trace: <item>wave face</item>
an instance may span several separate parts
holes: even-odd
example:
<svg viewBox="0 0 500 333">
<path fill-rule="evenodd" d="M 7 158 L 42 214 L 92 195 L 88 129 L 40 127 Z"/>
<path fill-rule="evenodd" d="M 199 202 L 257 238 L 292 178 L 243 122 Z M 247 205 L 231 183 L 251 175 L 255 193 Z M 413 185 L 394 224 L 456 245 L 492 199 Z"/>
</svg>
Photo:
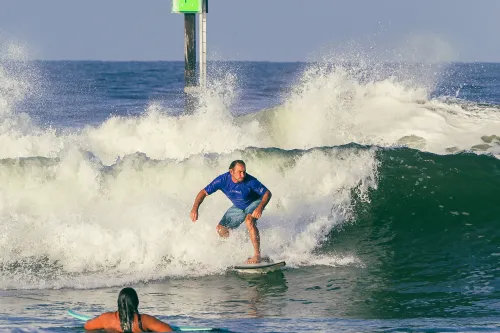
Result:
<svg viewBox="0 0 500 333">
<path fill-rule="evenodd" d="M 348 253 L 357 258 L 367 268 L 366 279 L 374 285 L 366 287 L 376 293 L 378 299 L 385 300 L 379 306 L 389 312 L 396 311 L 395 316 L 407 314 L 419 317 L 433 312 L 436 316 L 459 314 L 475 316 L 491 315 L 499 296 L 500 276 L 498 261 L 500 254 L 500 232 L 498 228 L 500 212 L 496 197 L 500 189 L 500 161 L 490 156 L 479 156 L 474 154 L 436 155 L 408 149 L 381 150 L 376 155 L 380 163 L 378 188 L 370 191 L 369 202 L 356 205 L 356 216 L 351 223 L 334 228 L 328 235 L 328 240 L 318 249 L 319 253 Z"/>
<path fill-rule="evenodd" d="M 183 64 L 161 63 L 35 63 L 0 57 L 0 266 L 0 289 L 42 288 L 90 288 L 161 279 L 224 274 L 226 267 L 247 258 L 252 249 L 243 227 L 225 242 L 216 237 L 215 226 L 230 203 L 220 193 L 208 198 L 201 208 L 199 221 L 193 225 L 188 216 L 196 192 L 225 170 L 233 159 L 245 159 L 249 172 L 271 189 L 274 195 L 261 221 L 263 251 L 274 257 L 286 260 L 290 267 L 306 271 L 310 266 L 356 267 L 398 294 L 428 292 L 457 292 L 475 297 L 497 297 L 498 273 L 494 264 L 498 258 L 497 205 L 500 118 L 494 80 L 490 82 L 485 73 L 498 73 L 494 64 L 475 76 L 470 85 L 461 85 L 469 68 L 456 67 L 338 61 L 312 64 L 249 65 L 254 72 L 234 64 L 218 64 L 200 107 L 191 114 L 181 114 L 160 100 L 165 74 L 174 88 L 183 86 L 177 78 Z M 232 110 L 244 99 L 260 100 L 265 107 L 239 113 Z M 175 88 L 164 93 L 179 101 Z M 242 84 L 247 72 L 253 84 Z M 278 105 L 268 105 L 269 95 Z"/>
</svg>

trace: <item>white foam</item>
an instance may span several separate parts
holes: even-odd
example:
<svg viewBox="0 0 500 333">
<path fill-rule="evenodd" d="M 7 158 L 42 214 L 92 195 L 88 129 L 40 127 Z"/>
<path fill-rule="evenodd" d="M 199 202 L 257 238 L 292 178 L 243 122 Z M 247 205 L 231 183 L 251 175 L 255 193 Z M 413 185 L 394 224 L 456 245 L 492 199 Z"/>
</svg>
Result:
<svg viewBox="0 0 500 333">
<path fill-rule="evenodd" d="M 456 100 L 442 99 L 429 99 L 429 87 L 391 76 L 377 79 L 378 73 L 372 73 L 370 68 L 348 68 L 323 64 L 313 65 L 307 70 L 293 91 L 285 97 L 285 101 L 282 106 L 248 117 L 257 121 L 267 130 L 263 136 L 271 138 L 268 144 L 288 149 L 343 145 L 352 142 L 390 147 L 404 145 L 425 151 L 442 154 L 470 149 L 479 144 L 484 144 L 481 136 L 500 134 L 500 113 L 496 106 L 480 106 Z M 494 153 L 498 145 L 494 143 L 484 151 Z"/>
<path fill-rule="evenodd" d="M 214 227 L 231 203 L 220 193 L 207 198 L 200 210 L 200 219 L 194 225 L 188 217 L 196 193 L 217 175 L 225 171 L 233 159 L 244 158 L 249 171 L 269 187 L 274 195 L 260 223 L 263 252 L 294 267 L 306 265 L 361 265 L 355 256 L 348 253 L 319 256 L 314 253 L 333 227 L 349 219 L 353 189 L 366 201 L 369 188 L 376 188 L 377 164 L 374 149 L 344 148 L 315 148 L 341 145 L 352 142 L 386 146 L 405 144 L 433 152 L 445 153 L 448 146 L 466 150 L 481 141 L 481 136 L 499 133 L 498 111 L 492 107 L 468 106 L 460 101 L 429 99 L 427 86 L 403 81 L 395 77 L 368 76 L 365 68 L 350 68 L 322 64 L 308 69 L 280 107 L 244 117 L 232 117 L 230 110 L 237 97 L 235 77 L 230 74 L 212 82 L 204 96 L 204 105 L 192 115 L 173 116 L 170 111 L 152 103 L 141 117 L 112 117 L 96 127 L 89 126 L 79 131 L 60 132 L 34 126 L 29 116 L 13 111 L 28 89 L 12 72 L 0 78 L 13 91 L 5 89 L 0 92 L 2 115 L 0 129 L 0 245 L 1 271 L 0 288 L 98 287 L 136 281 L 205 274 L 220 274 L 228 266 L 240 262 L 252 253 L 252 248 L 243 225 L 227 240 L 218 239 Z M 299 149 L 295 151 L 251 149 L 247 147 Z M 488 152 L 496 147 L 494 141 Z"/>
<path fill-rule="evenodd" d="M 252 253 L 252 247 L 244 226 L 234 232 L 228 240 L 220 240 L 214 229 L 230 202 L 220 193 L 207 198 L 200 209 L 200 218 L 195 224 L 189 220 L 189 213 L 195 194 L 218 174 L 225 171 L 231 160 L 242 157 L 247 161 L 249 173 L 253 174 L 271 189 L 274 196 L 260 222 L 263 252 L 276 259 L 285 259 L 292 266 L 309 265 L 316 258 L 311 254 L 331 228 L 348 218 L 351 202 L 350 191 L 355 188 L 362 193 L 375 186 L 377 165 L 373 151 L 353 149 L 311 151 L 298 155 L 278 151 L 266 153 L 232 153 L 207 159 L 198 155 L 182 162 L 153 161 L 137 154 L 127 157 L 111 169 L 102 167 L 91 157 L 75 149 L 62 158 L 58 163 L 36 160 L 9 168 L 2 164 L 0 183 L 3 193 L 0 197 L 0 220 L 4 227 L 0 242 L 0 256 L 4 262 L 4 277 L 0 282 L 0 288 L 61 287 L 91 287 L 157 278 L 222 273 L 228 266 L 241 262 Z M 39 268 L 40 258 L 47 258 L 47 263 Z M 6 267 L 14 263 L 21 264 L 20 268 Z"/>
<path fill-rule="evenodd" d="M 405 145 L 418 149 L 441 154 L 474 148 L 494 153 L 500 149 L 495 141 L 487 147 L 476 145 L 485 144 L 480 137 L 500 134 L 500 121 L 498 107 L 463 103 L 459 100 L 441 99 L 429 99 L 429 89 L 434 85 L 433 80 L 438 80 L 438 74 L 427 80 L 418 75 L 403 73 L 404 69 L 398 67 L 399 76 L 383 75 L 378 65 L 347 66 L 328 63 L 310 66 L 280 107 L 243 117 L 232 117 L 230 110 L 237 97 L 237 84 L 234 75 L 228 75 L 219 81 L 213 81 L 204 97 L 204 106 L 191 115 L 172 116 L 170 111 L 152 103 L 141 117 L 114 116 L 97 126 L 89 126 L 80 131 L 60 133 L 51 128 L 41 129 L 34 126 L 26 114 L 12 113 L 13 105 L 23 96 L 21 92 L 6 97 L 0 93 L 0 100 L 8 100 L 8 106 L 3 108 L 5 116 L 0 124 L 0 158 L 37 157 L 56 157 L 75 146 L 90 152 L 109 165 L 126 155 L 141 152 L 154 159 L 170 159 L 181 160 L 197 154 L 214 153 L 227 153 L 248 147 L 277 147 L 285 149 L 306 149 L 314 147 L 335 146 L 353 142 L 370 145 L 391 146 Z M 22 92 L 29 88 L 15 88 Z"/>
</svg>

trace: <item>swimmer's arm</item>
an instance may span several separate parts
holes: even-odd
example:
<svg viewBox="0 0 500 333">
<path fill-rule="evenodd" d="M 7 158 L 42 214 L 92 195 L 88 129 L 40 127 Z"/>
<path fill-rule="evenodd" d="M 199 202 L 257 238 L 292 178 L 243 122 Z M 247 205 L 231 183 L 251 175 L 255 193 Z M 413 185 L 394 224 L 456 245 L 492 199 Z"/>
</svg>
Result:
<svg viewBox="0 0 500 333">
<path fill-rule="evenodd" d="M 92 330 L 105 329 L 104 324 L 103 317 L 107 314 L 103 314 L 87 321 L 84 325 L 84 329 L 87 330 Z"/>
<path fill-rule="evenodd" d="M 143 328 L 148 331 L 157 332 L 169 332 L 173 331 L 172 327 L 168 324 L 152 316 L 146 314 L 142 314 L 141 316 L 143 321 Z"/>
</svg>

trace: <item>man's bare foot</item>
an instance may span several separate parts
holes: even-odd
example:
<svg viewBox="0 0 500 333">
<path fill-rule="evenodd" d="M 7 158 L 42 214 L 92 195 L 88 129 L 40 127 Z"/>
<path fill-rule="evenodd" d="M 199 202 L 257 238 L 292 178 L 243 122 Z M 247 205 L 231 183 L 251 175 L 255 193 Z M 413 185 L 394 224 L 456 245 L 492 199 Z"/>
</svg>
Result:
<svg viewBox="0 0 500 333">
<path fill-rule="evenodd" d="M 261 262 L 261 256 L 259 255 L 254 255 L 254 256 L 250 258 L 245 262 L 248 264 L 257 264 Z"/>
<path fill-rule="evenodd" d="M 220 225 L 217 225 L 216 230 L 220 237 L 225 238 L 229 237 L 229 229 L 226 228 Z"/>
</svg>

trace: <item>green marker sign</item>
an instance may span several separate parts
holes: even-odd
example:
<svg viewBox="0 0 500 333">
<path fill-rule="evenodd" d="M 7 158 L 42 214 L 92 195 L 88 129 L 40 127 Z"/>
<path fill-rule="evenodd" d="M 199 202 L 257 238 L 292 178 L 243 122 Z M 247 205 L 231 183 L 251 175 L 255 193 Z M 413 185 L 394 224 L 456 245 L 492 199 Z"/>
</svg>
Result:
<svg viewBox="0 0 500 333">
<path fill-rule="evenodd" d="M 202 0 L 172 0 L 172 13 L 201 13 L 202 11 Z"/>
</svg>

